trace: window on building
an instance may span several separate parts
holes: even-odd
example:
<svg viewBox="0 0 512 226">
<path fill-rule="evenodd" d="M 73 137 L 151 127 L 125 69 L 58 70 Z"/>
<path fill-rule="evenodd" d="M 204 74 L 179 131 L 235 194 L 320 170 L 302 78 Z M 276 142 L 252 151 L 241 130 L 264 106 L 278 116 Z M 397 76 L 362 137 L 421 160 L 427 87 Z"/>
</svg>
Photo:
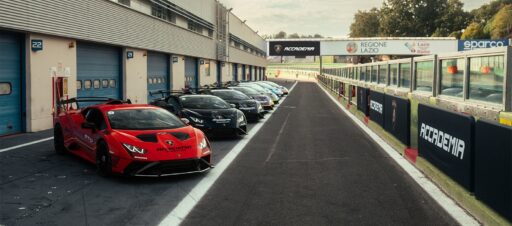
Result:
<svg viewBox="0 0 512 226">
<path fill-rule="evenodd" d="M 453 59 L 441 60 L 440 65 L 441 63 L 440 82 L 440 93 L 444 95 L 459 97 L 463 97 L 464 76 L 465 60 L 462 58 L 458 59 Z"/>
<path fill-rule="evenodd" d="M 390 85 L 393 86 L 398 86 L 398 64 L 391 64 L 390 67 Z"/>
<path fill-rule="evenodd" d="M 110 80 L 109 81 L 109 87 L 112 88 L 116 88 L 116 80 L 112 79 Z"/>
<path fill-rule="evenodd" d="M 90 80 L 85 80 L 84 83 L 84 89 L 91 89 L 92 85 L 92 81 Z"/>
<path fill-rule="evenodd" d="M 131 0 L 118 0 L 119 3 L 124 5 L 129 6 L 131 5 Z"/>
<path fill-rule="evenodd" d="M 388 85 L 387 84 L 388 77 L 387 79 L 388 73 L 388 65 L 380 65 L 379 68 L 379 79 L 378 77 L 379 82 L 377 83 L 382 84 Z"/>
<path fill-rule="evenodd" d="M 404 63 L 399 65 L 400 80 L 399 87 L 410 88 L 411 80 L 411 64 L 409 63 Z"/>
<path fill-rule="evenodd" d="M 434 62 L 432 61 L 426 61 L 424 62 L 416 62 L 415 66 L 416 66 L 415 72 L 416 78 L 416 85 L 414 90 L 432 92 L 433 85 L 434 71 Z"/>
<path fill-rule="evenodd" d="M 78 80 L 77 82 L 76 80 L 76 84 L 77 90 L 81 90 L 82 88 L 82 81 Z"/>
<path fill-rule="evenodd" d="M 213 37 L 213 33 L 214 33 L 212 29 L 208 29 L 208 35 L 209 37 Z"/>
<path fill-rule="evenodd" d="M 370 82 L 371 80 L 371 75 L 372 71 L 370 66 L 367 66 L 366 69 L 366 76 L 365 80 L 366 82 Z"/>
<path fill-rule="evenodd" d="M 505 68 L 504 56 L 496 56 L 474 57 L 470 58 L 469 92 L 469 99 L 485 101 L 499 104 L 503 103 Z"/>
<path fill-rule="evenodd" d="M 94 88 L 95 89 L 99 89 L 100 87 L 101 89 L 100 80 L 94 80 L 93 84 Z"/>
<path fill-rule="evenodd" d="M 366 78 L 366 71 L 364 67 L 361 67 L 360 70 L 360 75 L 359 79 L 360 78 L 359 80 L 364 81 Z"/>
<path fill-rule="evenodd" d="M 0 82 L 0 95 L 10 95 L 12 92 L 12 87 L 11 83 L 7 82 Z"/>
<path fill-rule="evenodd" d="M 102 88 L 108 88 L 109 86 L 109 81 L 105 79 L 103 80 L 102 81 Z"/>
<path fill-rule="evenodd" d="M 170 10 L 158 4 L 154 3 L 153 2 L 151 9 L 151 14 L 154 16 L 167 21 L 174 23 L 176 23 L 176 14 Z"/>
<path fill-rule="evenodd" d="M 189 20 L 188 23 L 188 29 L 195 32 L 200 33 L 202 33 L 202 26 L 194 22 Z"/>
</svg>

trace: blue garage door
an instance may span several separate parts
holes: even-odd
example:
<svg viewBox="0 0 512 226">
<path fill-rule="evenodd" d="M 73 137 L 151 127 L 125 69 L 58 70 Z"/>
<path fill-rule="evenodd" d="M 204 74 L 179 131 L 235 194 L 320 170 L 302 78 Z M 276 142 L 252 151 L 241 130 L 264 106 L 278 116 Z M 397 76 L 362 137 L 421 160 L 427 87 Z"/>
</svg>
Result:
<svg viewBox="0 0 512 226">
<path fill-rule="evenodd" d="M 151 92 L 163 90 L 169 90 L 170 86 L 170 60 L 169 55 L 161 53 L 149 52 L 148 55 L 148 80 L 147 82 L 148 92 Z M 150 101 L 155 97 L 148 96 L 148 100 Z"/>
<path fill-rule="evenodd" d="M 22 104 L 22 88 L 21 77 L 22 49 L 21 39 L 16 35 L 4 32 L 0 32 L 0 37 L 0 136 L 22 132 L 22 113 L 21 108 Z"/>
<path fill-rule="evenodd" d="M 122 84 L 121 77 L 121 52 L 119 48 L 88 43 L 77 43 L 77 97 L 107 97 L 115 99 L 121 99 Z"/>
<path fill-rule="evenodd" d="M 185 60 L 185 86 L 192 89 L 197 89 L 199 85 L 198 70 L 198 61 L 196 58 L 186 57 Z"/>
<path fill-rule="evenodd" d="M 246 81 L 247 79 L 246 65 L 242 65 L 242 81 Z"/>
<path fill-rule="evenodd" d="M 238 64 L 234 64 L 232 65 L 233 81 L 238 81 Z"/>
</svg>

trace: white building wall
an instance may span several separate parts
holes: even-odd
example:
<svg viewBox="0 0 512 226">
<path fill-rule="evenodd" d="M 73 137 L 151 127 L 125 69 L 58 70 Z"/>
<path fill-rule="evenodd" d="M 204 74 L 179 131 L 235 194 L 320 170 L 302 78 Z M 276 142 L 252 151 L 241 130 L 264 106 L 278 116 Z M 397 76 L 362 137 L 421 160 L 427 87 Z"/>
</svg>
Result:
<svg viewBox="0 0 512 226">
<path fill-rule="evenodd" d="M 230 13 L 229 18 L 229 32 L 254 46 L 258 48 L 262 51 L 266 52 L 267 46 L 266 41 L 261 37 L 253 30 L 244 23 L 236 16 L 234 14 Z"/>
<path fill-rule="evenodd" d="M 123 78 L 124 85 L 123 90 L 124 95 L 122 95 L 133 102 L 131 103 L 142 104 L 146 104 L 147 102 L 148 89 L 147 88 L 147 51 L 143 50 L 127 48 L 128 49 L 124 49 L 122 56 L 123 56 L 123 64 L 124 68 L 123 73 L 124 73 Z M 133 51 L 134 57 L 130 59 L 126 58 L 126 51 Z"/>
</svg>

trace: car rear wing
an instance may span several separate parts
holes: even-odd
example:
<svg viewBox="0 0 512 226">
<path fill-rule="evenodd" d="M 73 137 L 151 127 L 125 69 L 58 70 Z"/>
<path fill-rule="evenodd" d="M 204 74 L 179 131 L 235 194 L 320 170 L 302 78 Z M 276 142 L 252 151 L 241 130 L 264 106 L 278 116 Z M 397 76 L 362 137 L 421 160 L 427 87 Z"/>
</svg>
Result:
<svg viewBox="0 0 512 226">
<path fill-rule="evenodd" d="M 131 100 L 121 100 L 105 97 L 77 97 L 75 98 L 67 99 L 63 100 L 59 100 L 57 104 L 59 110 L 64 110 L 79 109 L 93 105 L 90 103 L 94 103 L 94 105 L 101 104 L 113 105 L 122 104 L 132 104 Z"/>
</svg>

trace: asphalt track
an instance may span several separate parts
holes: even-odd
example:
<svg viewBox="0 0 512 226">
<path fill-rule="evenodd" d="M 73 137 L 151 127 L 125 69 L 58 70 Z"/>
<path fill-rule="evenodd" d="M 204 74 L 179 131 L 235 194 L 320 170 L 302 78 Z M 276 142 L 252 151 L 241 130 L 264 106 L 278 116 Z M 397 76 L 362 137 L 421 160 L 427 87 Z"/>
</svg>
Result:
<svg viewBox="0 0 512 226">
<path fill-rule="evenodd" d="M 224 173 L 183 222 L 183 225 L 456 225 L 457 223 L 400 168 L 344 114 L 336 106 L 315 83 L 299 83 L 295 89 L 269 121 L 245 148 L 245 149 Z"/>
<path fill-rule="evenodd" d="M 340 111 L 315 83 L 301 82 L 222 175 L 184 221 L 183 225 L 456 225 L 454 221 L 370 139 L 345 115 Z M 201 180 L 204 175 L 193 175 L 153 179 L 113 177 L 103 178 L 96 175 L 94 166 L 70 155 L 62 156 L 54 154 L 52 140 L 0 153 L 0 225 L 158 225 Z M 51 131 L 0 138 L 0 150 L 51 136 Z M 216 140 L 211 143 L 215 151 L 214 160 L 218 162 L 237 144 L 238 140 Z M 283 83 L 289 87 L 294 83 Z"/>
</svg>

